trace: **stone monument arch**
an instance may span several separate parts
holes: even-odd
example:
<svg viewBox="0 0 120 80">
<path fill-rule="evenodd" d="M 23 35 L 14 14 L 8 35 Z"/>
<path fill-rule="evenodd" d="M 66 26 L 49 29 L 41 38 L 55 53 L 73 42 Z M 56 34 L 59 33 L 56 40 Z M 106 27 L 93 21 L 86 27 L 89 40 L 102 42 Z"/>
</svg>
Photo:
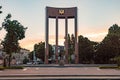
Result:
<svg viewBox="0 0 120 80">
<path fill-rule="evenodd" d="M 55 47 L 55 51 L 56 59 L 56 63 L 58 63 L 58 19 L 65 19 L 65 63 L 68 64 L 68 42 L 67 39 L 68 41 L 67 35 L 68 37 L 68 19 L 73 18 L 74 18 L 74 27 L 75 25 L 74 29 L 75 41 L 75 54 L 74 52 L 75 56 L 75 62 L 77 65 L 78 61 L 78 56 L 79 58 L 78 53 L 78 40 L 77 39 L 78 37 L 77 32 L 78 34 L 77 27 L 77 7 L 67 8 L 58 8 L 50 7 L 46 7 L 46 21 L 45 25 L 46 23 L 45 34 L 45 38 L 46 36 L 45 41 L 45 63 L 48 64 L 49 50 L 49 42 L 48 44 L 49 40 L 49 18 L 55 18 L 56 20 L 56 29 L 55 36 L 56 34 L 55 44 L 56 42 Z"/>
</svg>

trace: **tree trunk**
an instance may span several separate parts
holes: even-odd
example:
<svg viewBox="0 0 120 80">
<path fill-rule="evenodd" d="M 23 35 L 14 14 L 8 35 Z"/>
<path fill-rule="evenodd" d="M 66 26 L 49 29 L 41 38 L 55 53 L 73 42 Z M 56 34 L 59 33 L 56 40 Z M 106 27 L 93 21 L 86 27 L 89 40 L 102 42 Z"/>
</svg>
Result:
<svg viewBox="0 0 120 80">
<path fill-rule="evenodd" d="M 9 61 L 8 66 L 9 68 L 11 65 L 11 53 L 9 56 L 9 60 L 8 63 Z"/>
<path fill-rule="evenodd" d="M 3 67 L 6 67 L 6 56 L 3 60 Z"/>
</svg>

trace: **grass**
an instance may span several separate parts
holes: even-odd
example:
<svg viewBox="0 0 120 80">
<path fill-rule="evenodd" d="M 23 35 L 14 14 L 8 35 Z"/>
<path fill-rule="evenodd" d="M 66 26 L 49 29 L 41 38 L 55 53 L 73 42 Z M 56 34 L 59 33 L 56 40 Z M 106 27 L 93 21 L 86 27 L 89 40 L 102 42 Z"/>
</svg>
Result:
<svg viewBox="0 0 120 80">
<path fill-rule="evenodd" d="M 99 66 L 100 69 L 118 69 L 119 68 L 120 70 L 120 67 L 116 66 Z"/>
<path fill-rule="evenodd" d="M 9 67 L 5 67 L 5 69 L 23 69 L 25 67 L 21 66 L 13 66 Z"/>
<path fill-rule="evenodd" d="M 0 70 L 9 69 L 23 69 L 25 67 L 21 66 L 17 66 L 5 67 L 0 66 Z"/>
</svg>

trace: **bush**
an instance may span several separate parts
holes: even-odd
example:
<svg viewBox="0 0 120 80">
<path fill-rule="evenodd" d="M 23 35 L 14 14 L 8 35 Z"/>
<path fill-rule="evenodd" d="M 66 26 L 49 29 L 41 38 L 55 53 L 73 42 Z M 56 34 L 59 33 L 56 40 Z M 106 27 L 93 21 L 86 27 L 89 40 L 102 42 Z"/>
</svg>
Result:
<svg viewBox="0 0 120 80">
<path fill-rule="evenodd" d="M 29 63 L 29 59 L 26 57 L 24 57 L 23 64 L 27 64 L 28 61 Z"/>
<path fill-rule="evenodd" d="M 117 69 L 119 67 L 115 66 L 101 66 L 98 68 L 103 69 Z"/>
<path fill-rule="evenodd" d="M 119 68 L 120 64 L 120 56 L 118 56 L 114 58 L 114 62 L 115 60 Z"/>
<path fill-rule="evenodd" d="M 0 70 L 4 70 L 5 68 L 1 66 L 0 65 Z"/>
<path fill-rule="evenodd" d="M 5 67 L 5 69 L 23 69 L 23 66 L 11 66 L 9 67 Z"/>
<path fill-rule="evenodd" d="M 120 70 L 120 67 L 116 68 L 119 70 Z"/>
<path fill-rule="evenodd" d="M 25 67 L 21 66 L 16 66 L 4 67 L 0 66 L 0 70 L 9 69 L 23 69 Z"/>
</svg>

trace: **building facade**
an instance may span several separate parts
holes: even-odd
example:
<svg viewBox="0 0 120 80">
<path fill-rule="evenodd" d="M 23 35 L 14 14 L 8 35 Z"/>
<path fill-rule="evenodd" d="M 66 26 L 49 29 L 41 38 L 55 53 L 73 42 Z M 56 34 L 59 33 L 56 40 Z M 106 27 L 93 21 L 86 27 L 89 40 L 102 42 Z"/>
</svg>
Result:
<svg viewBox="0 0 120 80">
<path fill-rule="evenodd" d="M 23 48 L 21 48 L 19 53 L 13 53 L 12 57 L 13 56 L 13 61 L 15 59 L 16 62 L 15 64 L 23 64 L 23 61 L 25 58 L 29 59 L 28 56 L 29 55 L 30 51 L 26 49 Z M 14 61 L 13 62 L 14 62 Z"/>
</svg>

